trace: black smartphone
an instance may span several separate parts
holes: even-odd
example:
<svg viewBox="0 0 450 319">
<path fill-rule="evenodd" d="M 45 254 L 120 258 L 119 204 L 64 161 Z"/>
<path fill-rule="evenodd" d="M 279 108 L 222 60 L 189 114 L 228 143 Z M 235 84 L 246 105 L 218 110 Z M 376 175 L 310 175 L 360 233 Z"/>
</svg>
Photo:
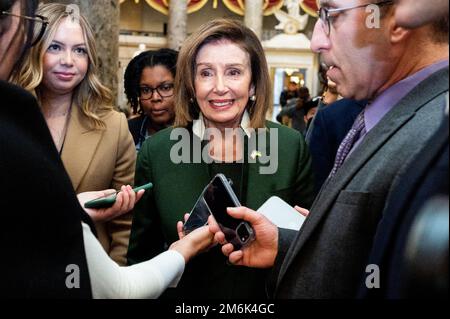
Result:
<svg viewBox="0 0 450 319">
<path fill-rule="evenodd" d="M 102 208 L 107 208 L 113 206 L 116 200 L 117 195 L 118 191 L 116 193 L 106 197 L 103 197 L 86 202 L 84 205 L 85 208 L 91 208 L 95 209 Z M 137 193 L 138 191 L 143 189 L 147 190 L 153 187 L 153 183 L 149 183 L 135 188 L 133 188 L 133 191 Z"/>
<path fill-rule="evenodd" d="M 207 224 L 208 218 L 210 216 L 210 212 L 208 207 L 205 202 L 203 197 L 204 191 L 200 196 L 189 214 L 188 220 L 184 223 L 183 227 L 183 231 L 185 235 L 186 235 L 197 228 L 201 227 Z"/>
<path fill-rule="evenodd" d="M 241 206 L 227 178 L 222 174 L 217 174 L 205 189 L 203 196 L 205 202 L 210 212 L 225 235 L 226 239 L 230 244 L 231 242 L 236 250 L 248 244 L 254 239 L 254 231 L 248 222 L 231 217 L 227 212 L 227 207 L 237 207 Z"/>
</svg>

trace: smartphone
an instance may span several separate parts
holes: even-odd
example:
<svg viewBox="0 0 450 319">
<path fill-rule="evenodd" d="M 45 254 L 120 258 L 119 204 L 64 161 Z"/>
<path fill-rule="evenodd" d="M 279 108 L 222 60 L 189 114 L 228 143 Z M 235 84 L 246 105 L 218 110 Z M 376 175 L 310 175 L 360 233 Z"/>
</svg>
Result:
<svg viewBox="0 0 450 319">
<path fill-rule="evenodd" d="M 95 209 L 102 208 L 107 208 L 113 206 L 116 200 L 117 194 L 119 191 L 117 193 L 106 197 L 103 197 L 86 202 L 84 205 L 85 208 L 91 208 Z M 143 189 L 146 190 L 150 189 L 154 186 L 153 185 L 152 183 L 149 183 L 135 188 L 133 188 L 133 191 L 137 193 L 138 191 Z"/>
<path fill-rule="evenodd" d="M 227 212 L 227 207 L 237 207 L 241 206 L 227 178 L 222 174 L 217 174 L 205 189 L 203 196 L 206 205 L 221 229 L 225 235 L 226 240 L 234 246 L 237 250 L 251 242 L 254 238 L 254 233 L 253 229 L 248 222 L 231 217 Z"/>
<path fill-rule="evenodd" d="M 185 235 L 186 235 L 197 228 L 201 227 L 207 224 L 208 218 L 210 216 L 210 212 L 208 207 L 206 204 L 203 196 L 204 192 L 203 191 L 189 214 L 188 220 L 184 223 L 183 227 L 183 231 Z"/>
<path fill-rule="evenodd" d="M 183 231 L 185 235 L 186 235 L 194 230 L 207 224 L 209 216 L 211 215 L 208 205 L 206 204 L 204 196 L 206 191 L 210 188 L 210 183 L 203 189 L 203 190 L 189 214 L 189 218 L 185 222 L 183 226 Z M 231 181 L 229 181 L 229 182 L 231 186 Z"/>
</svg>

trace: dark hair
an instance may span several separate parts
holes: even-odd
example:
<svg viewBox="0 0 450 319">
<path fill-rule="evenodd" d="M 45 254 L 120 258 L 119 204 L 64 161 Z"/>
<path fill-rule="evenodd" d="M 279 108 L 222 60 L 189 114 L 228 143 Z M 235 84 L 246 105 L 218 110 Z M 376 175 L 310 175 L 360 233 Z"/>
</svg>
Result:
<svg viewBox="0 0 450 319">
<path fill-rule="evenodd" d="M 35 16 L 35 12 L 38 6 L 38 0 L 29 0 L 25 1 L 19 0 L 20 1 L 22 2 L 22 14 L 28 16 L 34 17 Z M 24 22 L 26 26 L 25 30 L 27 30 L 27 39 L 26 48 L 28 48 L 31 42 L 32 36 L 33 35 L 34 23 L 27 21 L 29 20 L 24 20 Z M 17 1 L 17 0 L 0 0 L 0 11 L 9 11 L 12 7 Z"/>
<path fill-rule="evenodd" d="M 298 94 L 303 94 L 309 96 L 310 93 L 308 87 L 304 86 L 300 87 L 298 91 L 300 93 Z"/>
<path fill-rule="evenodd" d="M 23 12 L 24 15 L 34 17 L 36 11 L 39 4 L 39 0 L 27 0 L 24 5 Z M 34 26 L 34 22 L 28 22 L 27 25 L 27 38 L 26 47 L 28 50 L 31 46 L 32 38 L 33 38 Z"/>
<path fill-rule="evenodd" d="M 442 44 L 448 44 L 449 42 L 449 19 L 448 12 L 447 14 L 439 18 L 430 24 L 432 29 L 431 35 L 434 42 Z"/>
<path fill-rule="evenodd" d="M 176 75 L 176 66 L 178 55 L 177 51 L 170 49 L 161 49 L 156 51 L 146 51 L 133 58 L 127 66 L 124 77 L 124 87 L 126 96 L 134 114 L 138 113 L 142 115 L 143 111 L 139 103 L 139 97 L 140 93 L 139 89 L 141 76 L 145 67 L 154 67 L 160 65 L 168 69 L 171 73 L 174 79 Z"/>
<path fill-rule="evenodd" d="M 28 16 L 34 17 L 36 10 L 38 6 L 38 0 L 0 0 L 0 11 L 9 11 L 11 8 L 17 1 L 21 1 L 21 6 L 22 14 Z M 31 46 L 32 38 L 33 37 L 34 23 L 27 20 L 23 20 L 26 32 L 26 42 L 21 52 L 19 57 L 16 62 L 13 72 L 17 69 L 24 59 L 28 50 Z"/>
<path fill-rule="evenodd" d="M 14 0 L 0 0 L 0 11 L 6 11 L 10 10 L 12 6 L 16 1 Z"/>
</svg>

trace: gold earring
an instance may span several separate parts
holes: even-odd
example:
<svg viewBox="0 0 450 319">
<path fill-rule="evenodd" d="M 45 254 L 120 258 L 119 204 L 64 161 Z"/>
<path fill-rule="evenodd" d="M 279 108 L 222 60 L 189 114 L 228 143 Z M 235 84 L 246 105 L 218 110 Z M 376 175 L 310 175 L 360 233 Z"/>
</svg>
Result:
<svg viewBox="0 0 450 319">
<path fill-rule="evenodd" d="M 256 101 L 256 95 L 252 95 L 250 98 L 251 101 L 254 102 Z"/>
</svg>

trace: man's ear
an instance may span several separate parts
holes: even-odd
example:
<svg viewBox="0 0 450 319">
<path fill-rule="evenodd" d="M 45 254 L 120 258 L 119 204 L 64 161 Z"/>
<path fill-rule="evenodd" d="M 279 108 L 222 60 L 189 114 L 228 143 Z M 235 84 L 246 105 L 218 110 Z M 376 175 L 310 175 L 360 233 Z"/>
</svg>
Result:
<svg viewBox="0 0 450 319">
<path fill-rule="evenodd" d="M 393 15 L 389 23 L 390 40 L 392 44 L 396 44 L 405 41 L 410 35 L 411 37 L 412 30 L 401 27 L 398 25 Z"/>
</svg>

